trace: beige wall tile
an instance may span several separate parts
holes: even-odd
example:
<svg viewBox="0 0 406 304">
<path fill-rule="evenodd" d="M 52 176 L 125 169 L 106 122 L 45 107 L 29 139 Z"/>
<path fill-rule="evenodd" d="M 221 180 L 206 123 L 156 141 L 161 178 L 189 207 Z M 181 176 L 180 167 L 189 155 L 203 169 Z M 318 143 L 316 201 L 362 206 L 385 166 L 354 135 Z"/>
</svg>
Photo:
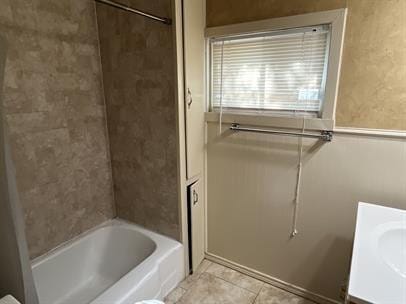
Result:
<svg viewBox="0 0 406 304">
<path fill-rule="evenodd" d="M 114 181 L 115 199 L 118 216 L 176 239 L 180 238 L 177 184 L 177 163 L 176 104 L 174 92 L 175 77 L 172 27 L 132 14 L 118 10 L 102 4 L 97 4 L 97 12 L 107 111 L 107 115 Z M 166 0 L 154 1 L 139 0 L 127 2 L 140 9 L 164 16 L 171 16 L 171 2 Z"/>
<path fill-rule="evenodd" d="M 10 135 L 13 158 L 16 166 L 17 182 L 26 223 L 27 240 L 31 257 L 35 257 L 57 246 L 84 231 L 114 216 L 112 185 L 105 124 L 103 95 L 94 2 L 89 0 L 49 1 L 6 0 L 0 2 L 0 34 L 6 38 L 9 48 L 7 56 L 4 91 L 4 107 Z"/>
</svg>

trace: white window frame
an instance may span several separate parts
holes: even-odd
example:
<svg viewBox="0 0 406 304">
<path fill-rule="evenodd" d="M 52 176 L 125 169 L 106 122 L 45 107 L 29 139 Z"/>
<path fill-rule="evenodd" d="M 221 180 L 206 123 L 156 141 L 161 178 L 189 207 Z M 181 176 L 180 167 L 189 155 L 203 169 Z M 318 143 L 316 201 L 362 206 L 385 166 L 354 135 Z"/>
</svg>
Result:
<svg viewBox="0 0 406 304">
<path fill-rule="evenodd" d="M 308 127 L 311 129 L 332 129 L 334 125 L 336 103 L 338 92 L 342 53 L 344 37 L 347 9 L 341 9 L 333 10 L 263 20 L 229 25 L 223 26 L 206 28 L 205 33 L 208 59 L 210 55 L 209 50 L 210 39 L 225 37 L 236 35 L 242 35 L 288 29 L 313 26 L 327 24 L 331 26 L 330 40 L 326 78 L 325 94 L 319 118 L 311 118 Z M 247 123 L 256 124 L 285 127 L 294 127 L 299 126 L 298 120 L 303 120 L 300 118 L 291 116 L 287 117 L 279 117 L 275 114 L 234 114 L 223 112 L 223 120 L 225 123 L 234 121 L 238 119 L 247 121 Z M 206 121 L 217 121 L 220 113 L 210 112 L 206 112 Z M 207 59 L 207 78 L 210 78 L 211 63 Z M 205 94 L 210 98 L 211 94 Z M 207 107 L 210 103 L 210 100 L 208 100 Z M 249 118 L 254 117 L 255 121 Z"/>
</svg>

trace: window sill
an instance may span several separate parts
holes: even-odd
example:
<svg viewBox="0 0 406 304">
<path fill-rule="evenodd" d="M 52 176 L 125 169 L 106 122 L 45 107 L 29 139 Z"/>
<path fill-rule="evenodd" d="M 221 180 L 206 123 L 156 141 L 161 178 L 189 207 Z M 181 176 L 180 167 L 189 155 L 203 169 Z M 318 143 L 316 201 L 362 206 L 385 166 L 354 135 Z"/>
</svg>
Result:
<svg viewBox="0 0 406 304">
<path fill-rule="evenodd" d="M 303 118 L 299 117 L 273 116 L 268 115 L 248 114 L 223 113 L 222 116 L 222 123 L 227 124 L 237 123 L 244 125 L 278 128 L 297 129 L 302 130 Z M 334 130 L 334 119 L 310 118 L 306 118 L 305 123 L 305 130 Z M 219 121 L 220 114 L 216 112 L 205 112 L 205 121 L 209 123 L 218 123 Z"/>
</svg>

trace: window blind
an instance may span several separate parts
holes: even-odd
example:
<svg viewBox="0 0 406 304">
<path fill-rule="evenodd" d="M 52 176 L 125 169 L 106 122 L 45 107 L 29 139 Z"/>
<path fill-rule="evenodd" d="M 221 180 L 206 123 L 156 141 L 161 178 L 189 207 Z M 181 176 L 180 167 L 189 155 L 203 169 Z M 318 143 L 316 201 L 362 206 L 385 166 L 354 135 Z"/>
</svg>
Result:
<svg viewBox="0 0 406 304">
<path fill-rule="evenodd" d="M 296 112 L 310 112 L 316 114 L 320 112 L 323 102 L 327 65 L 330 27 L 326 25 L 314 27 L 310 27 L 251 35 L 247 36 L 215 38 L 211 40 L 211 104 L 212 110 L 225 109 L 233 109 L 261 111 Z"/>
</svg>

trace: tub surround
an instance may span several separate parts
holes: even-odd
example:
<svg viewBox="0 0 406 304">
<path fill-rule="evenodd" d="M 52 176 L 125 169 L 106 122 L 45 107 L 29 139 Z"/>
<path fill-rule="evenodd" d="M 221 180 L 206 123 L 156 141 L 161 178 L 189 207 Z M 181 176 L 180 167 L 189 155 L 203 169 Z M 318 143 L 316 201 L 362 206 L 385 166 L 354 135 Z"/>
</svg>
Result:
<svg viewBox="0 0 406 304">
<path fill-rule="evenodd" d="M 94 0 L 48 1 L 5 0 L 0 2 L 0 32 L 9 44 L 4 83 L 4 96 L 5 116 L 10 132 L 10 140 L 12 156 L 16 167 L 17 183 L 24 214 L 29 251 L 31 257 L 36 257 L 90 228 L 115 216 L 112 193 L 112 184 L 107 141 L 104 104 Z"/>
<path fill-rule="evenodd" d="M 173 89 L 175 77 L 172 27 L 168 26 L 106 6 L 98 5 L 100 36 L 97 29 L 96 6 L 93 0 L 41 1 L 6 0 L 0 2 L 0 30 L 9 45 L 4 84 L 5 117 L 10 130 L 11 153 L 16 166 L 17 184 L 23 209 L 30 257 L 35 258 L 116 215 L 176 239 L 180 237 L 178 214 L 177 171 L 176 103 Z M 171 17 L 171 1 L 128 1 L 144 10 Z M 106 111 L 104 101 L 103 76 L 106 88 L 111 155 L 106 125 Z M 103 57 L 104 76 L 101 69 L 100 47 Z M 113 172 L 115 180 L 114 191 L 112 177 Z"/>
<path fill-rule="evenodd" d="M 107 112 L 107 117 L 113 172 L 115 201 L 118 216 L 178 240 L 180 236 L 177 184 L 177 152 L 176 103 L 174 90 L 175 80 L 173 27 L 169 26 L 101 4 L 97 4 L 97 13 Z M 126 1 L 130 6 L 162 16 L 171 17 L 171 2 L 167 0 L 151 1 Z"/>
</svg>

